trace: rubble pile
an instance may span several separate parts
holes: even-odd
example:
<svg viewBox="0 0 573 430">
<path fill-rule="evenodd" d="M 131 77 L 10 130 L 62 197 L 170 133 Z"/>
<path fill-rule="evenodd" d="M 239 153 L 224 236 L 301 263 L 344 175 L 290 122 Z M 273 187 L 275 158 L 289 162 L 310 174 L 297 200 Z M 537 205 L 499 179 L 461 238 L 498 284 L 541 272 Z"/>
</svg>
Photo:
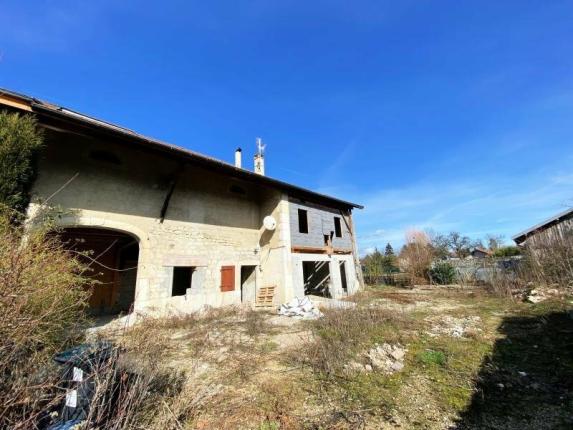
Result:
<svg viewBox="0 0 573 430">
<path fill-rule="evenodd" d="M 322 317 L 323 314 L 320 311 L 311 300 L 307 297 L 299 298 L 298 297 L 285 304 L 283 304 L 279 307 L 278 314 L 290 317 L 296 317 L 304 319 L 316 319 Z"/>
<path fill-rule="evenodd" d="M 534 288 L 527 293 L 526 297 L 526 301 L 530 302 L 535 304 L 546 300 L 552 298 L 560 296 L 560 291 L 555 288 Z"/>
<path fill-rule="evenodd" d="M 404 366 L 404 362 L 405 354 L 407 350 L 399 344 L 392 345 L 384 342 L 382 345 L 376 344 L 370 350 L 363 354 L 362 358 L 366 361 L 366 365 L 356 361 L 349 362 L 345 367 L 347 370 L 357 372 L 364 372 L 379 371 L 385 374 L 392 374 L 401 371 Z"/>
</svg>

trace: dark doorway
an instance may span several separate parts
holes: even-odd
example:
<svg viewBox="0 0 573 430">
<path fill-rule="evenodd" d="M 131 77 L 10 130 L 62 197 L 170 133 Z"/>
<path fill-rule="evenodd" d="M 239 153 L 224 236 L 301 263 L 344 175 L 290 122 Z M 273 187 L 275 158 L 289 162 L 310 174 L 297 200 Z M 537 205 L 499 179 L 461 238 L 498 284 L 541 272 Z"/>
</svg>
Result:
<svg viewBox="0 0 573 430">
<path fill-rule="evenodd" d="M 256 294 L 256 266 L 252 265 L 247 266 L 241 266 L 241 303 L 254 303 Z"/>
<path fill-rule="evenodd" d="M 341 283 L 342 289 L 345 294 L 348 293 L 347 283 L 346 266 L 346 262 L 342 260 L 339 264 L 340 271 Z"/>
<path fill-rule="evenodd" d="M 125 233 L 106 229 L 81 227 L 83 228 L 67 228 L 58 234 L 67 249 L 72 252 L 84 262 L 88 268 L 86 275 L 95 280 L 89 301 L 90 312 L 97 315 L 111 315 L 130 311 L 135 299 L 135 293 L 139 252 L 139 244 L 135 238 Z"/>
<path fill-rule="evenodd" d="M 329 298 L 331 297 L 330 288 L 330 268 L 329 261 L 303 261 L 302 264 L 305 295 L 315 295 Z"/>
</svg>

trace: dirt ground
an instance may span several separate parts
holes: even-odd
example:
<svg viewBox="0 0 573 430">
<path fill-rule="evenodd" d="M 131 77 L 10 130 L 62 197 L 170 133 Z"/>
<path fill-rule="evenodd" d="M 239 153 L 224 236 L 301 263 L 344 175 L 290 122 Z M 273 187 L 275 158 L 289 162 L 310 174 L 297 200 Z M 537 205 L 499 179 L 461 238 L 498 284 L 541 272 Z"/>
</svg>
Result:
<svg viewBox="0 0 573 430">
<path fill-rule="evenodd" d="M 519 303 L 491 296 L 479 289 L 423 287 L 412 289 L 376 287 L 350 298 L 357 306 L 348 309 L 324 310 L 325 316 L 317 321 L 307 321 L 277 315 L 273 312 L 258 312 L 235 308 L 208 311 L 205 315 L 138 324 L 124 335 L 126 345 L 152 339 L 157 348 L 152 352 L 166 367 L 185 375 L 185 387 L 171 407 L 181 429 L 355 429 L 573 429 L 573 300 L 567 298 L 534 304 Z M 373 357 L 374 352 L 382 354 L 393 349 L 399 352 L 393 356 Z"/>
</svg>

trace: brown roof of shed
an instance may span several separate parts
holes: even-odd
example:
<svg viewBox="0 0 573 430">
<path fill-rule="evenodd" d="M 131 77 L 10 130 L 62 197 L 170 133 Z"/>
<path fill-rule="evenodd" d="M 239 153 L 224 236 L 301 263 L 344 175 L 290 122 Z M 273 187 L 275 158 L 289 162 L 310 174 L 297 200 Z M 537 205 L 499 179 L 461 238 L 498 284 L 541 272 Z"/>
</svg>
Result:
<svg viewBox="0 0 573 430">
<path fill-rule="evenodd" d="M 177 157 L 187 159 L 209 168 L 220 171 L 228 175 L 281 190 L 300 198 L 326 204 L 334 207 L 348 209 L 356 208 L 363 209 L 361 205 L 336 198 L 249 171 L 209 156 L 142 135 L 132 130 L 101 120 L 25 95 L 8 90 L 0 88 L 0 103 L 15 108 L 35 113 L 43 120 L 54 119 L 88 128 L 92 131 L 112 135 L 124 140 L 133 141 L 148 148 Z"/>
</svg>

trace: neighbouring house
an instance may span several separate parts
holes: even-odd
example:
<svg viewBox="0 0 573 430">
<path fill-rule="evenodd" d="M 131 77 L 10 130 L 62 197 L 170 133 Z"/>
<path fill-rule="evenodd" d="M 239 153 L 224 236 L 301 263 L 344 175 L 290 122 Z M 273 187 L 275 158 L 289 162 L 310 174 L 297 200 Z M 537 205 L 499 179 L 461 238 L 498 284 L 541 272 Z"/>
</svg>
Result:
<svg viewBox="0 0 573 430">
<path fill-rule="evenodd" d="M 473 258 L 479 258 L 477 259 L 486 258 L 492 256 L 492 252 L 487 249 L 480 247 L 475 247 L 477 248 L 473 248 L 470 252 L 470 256 Z"/>
<path fill-rule="evenodd" d="M 27 214 L 32 221 L 47 199 L 50 205 L 62 208 L 63 214 L 58 220 L 62 237 L 71 252 L 90 253 L 86 258 L 94 270 L 92 274 L 99 282 L 93 290 L 89 304 L 95 313 L 114 313 L 131 311 L 190 312 L 204 307 L 237 304 L 254 305 L 260 291 L 271 292 L 273 304 L 310 294 L 338 298 L 357 292 L 362 284 L 352 213 L 360 205 L 318 193 L 265 176 L 264 155 L 260 144 L 254 159 L 254 172 L 243 167 L 241 149 L 235 151 L 235 165 L 149 138 L 127 129 L 28 96 L 0 89 L 0 108 L 34 115 L 45 132 L 46 145 L 38 161 L 38 175 L 32 190 L 33 198 Z"/>
<path fill-rule="evenodd" d="M 535 225 L 512 237 L 516 244 L 520 246 L 525 246 L 539 244 L 545 242 L 552 242 L 556 240 L 564 240 L 566 234 L 573 235 L 573 208 L 570 208 L 540 223 Z"/>
</svg>

